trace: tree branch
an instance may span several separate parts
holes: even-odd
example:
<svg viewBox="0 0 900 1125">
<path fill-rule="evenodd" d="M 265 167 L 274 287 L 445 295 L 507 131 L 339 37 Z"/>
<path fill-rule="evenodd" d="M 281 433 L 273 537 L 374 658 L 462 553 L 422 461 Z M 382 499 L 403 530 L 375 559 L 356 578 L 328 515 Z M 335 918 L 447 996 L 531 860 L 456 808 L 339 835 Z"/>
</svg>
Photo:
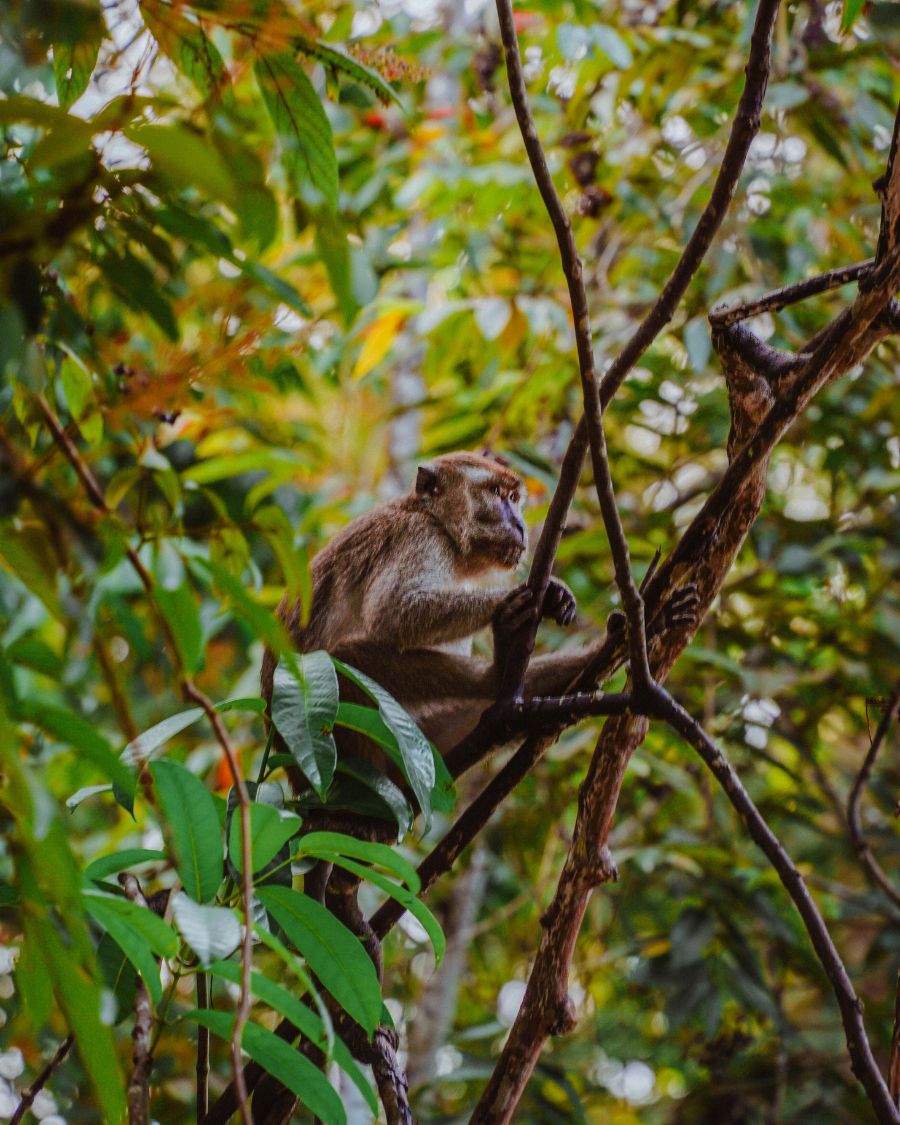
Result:
<svg viewBox="0 0 900 1125">
<path fill-rule="evenodd" d="M 767 857 L 792 899 L 801 917 L 817 957 L 830 981 L 840 1010 L 853 1071 L 865 1089 L 879 1121 L 887 1125 L 900 1124 L 900 1113 L 879 1070 L 871 1050 L 862 1017 L 862 1005 L 820 913 L 800 873 L 781 843 L 768 826 L 732 767 L 720 750 L 699 724 L 666 692 L 660 688 L 657 698 L 657 715 L 666 721 L 696 750 L 715 777 L 745 825 L 750 836 Z"/>
<path fill-rule="evenodd" d="M 65 1059 L 74 1042 L 74 1036 L 70 1033 L 62 1042 L 52 1057 L 32 1083 L 22 1092 L 18 1106 L 10 1119 L 9 1125 L 19 1125 L 25 1114 L 32 1106 L 36 1097 Z"/>
<path fill-rule="evenodd" d="M 698 270 L 731 203 L 753 139 L 759 128 L 762 102 L 768 78 L 770 45 L 779 0 L 761 0 L 751 41 L 744 88 L 738 103 L 728 142 L 709 199 L 679 259 L 655 303 L 606 372 L 599 387 L 600 406 L 603 411 L 637 361 L 671 319 L 691 280 Z M 528 585 L 543 599 L 567 516 L 578 485 L 588 446 L 587 421 L 582 415 L 564 456 L 559 478 L 534 555 Z M 551 211 L 563 266 L 570 288 L 580 285 L 580 263 L 566 214 L 555 211 L 558 200 L 535 132 L 533 140 L 527 140 L 539 159 L 532 167 L 546 205 Z M 470 738 L 468 752 L 469 764 L 482 758 L 492 744 L 490 723 L 478 727 L 475 742 Z M 509 673 L 510 680 L 517 677 L 530 659 L 537 624 L 520 639 L 517 664 Z M 616 667 L 618 663 L 611 645 L 595 664 L 597 668 Z M 576 315 L 575 326 L 579 349 L 583 349 L 585 338 Z M 509 9 L 508 0 L 498 0 L 498 12 L 501 2 Z M 599 674 L 587 683 L 598 682 Z"/>
<path fill-rule="evenodd" d="M 846 816 L 850 837 L 859 860 L 872 879 L 896 906 L 900 906 L 900 893 L 879 864 L 865 838 L 860 821 L 859 808 L 862 793 L 870 777 L 880 750 L 885 741 L 892 722 L 900 709 L 900 686 L 890 698 L 882 716 L 863 762 L 855 778 L 848 797 Z"/>
<path fill-rule="evenodd" d="M 132 1034 L 133 1043 L 132 1068 L 127 1087 L 127 1097 L 129 1125 L 150 1125 L 149 1083 L 152 1061 L 150 1052 L 153 1018 L 152 1007 L 148 990 L 142 978 L 138 975 L 135 996 L 135 1022 Z M 125 872 L 119 875 L 119 882 L 129 900 L 137 905 L 149 909 L 138 880 L 133 874 Z"/>
<path fill-rule="evenodd" d="M 863 262 L 834 269 L 772 291 L 758 298 L 745 301 L 733 306 L 716 306 L 709 312 L 709 321 L 714 328 L 724 328 L 767 312 L 773 312 L 811 297 L 858 280 L 874 265 L 875 258 Z"/>
</svg>

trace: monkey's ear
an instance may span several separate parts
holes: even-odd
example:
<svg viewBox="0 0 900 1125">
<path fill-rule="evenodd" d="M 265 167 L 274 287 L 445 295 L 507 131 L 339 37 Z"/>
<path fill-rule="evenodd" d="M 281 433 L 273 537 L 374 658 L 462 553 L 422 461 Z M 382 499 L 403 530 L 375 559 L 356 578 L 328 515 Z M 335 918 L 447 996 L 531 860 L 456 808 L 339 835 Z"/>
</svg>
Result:
<svg viewBox="0 0 900 1125">
<path fill-rule="evenodd" d="M 438 473 L 436 469 L 433 465 L 422 465 L 418 467 L 415 488 L 416 495 L 421 496 L 434 496 L 438 490 Z"/>
<path fill-rule="evenodd" d="M 509 460 L 502 455 L 496 452 L 489 446 L 482 449 L 482 456 L 506 468 L 509 468 L 511 464 Z"/>
</svg>

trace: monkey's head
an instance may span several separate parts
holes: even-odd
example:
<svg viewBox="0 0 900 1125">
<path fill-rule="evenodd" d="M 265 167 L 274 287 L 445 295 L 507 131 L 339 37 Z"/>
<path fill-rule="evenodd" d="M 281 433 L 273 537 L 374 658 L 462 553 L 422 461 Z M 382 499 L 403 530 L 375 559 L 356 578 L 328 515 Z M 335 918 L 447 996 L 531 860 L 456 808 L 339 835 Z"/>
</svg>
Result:
<svg viewBox="0 0 900 1125">
<path fill-rule="evenodd" d="M 527 533 L 521 510 L 522 482 L 513 471 L 500 462 L 479 454 L 461 452 L 444 455 L 418 467 L 414 491 L 416 498 L 446 531 L 458 552 L 461 570 L 473 574 L 494 567 L 509 569 L 516 565 L 527 547 Z"/>
</svg>

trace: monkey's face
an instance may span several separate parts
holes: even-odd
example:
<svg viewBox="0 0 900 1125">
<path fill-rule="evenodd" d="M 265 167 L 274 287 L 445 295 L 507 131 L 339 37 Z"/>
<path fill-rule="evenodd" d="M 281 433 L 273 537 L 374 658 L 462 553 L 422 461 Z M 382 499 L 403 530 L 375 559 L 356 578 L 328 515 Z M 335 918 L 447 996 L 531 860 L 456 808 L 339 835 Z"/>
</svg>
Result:
<svg viewBox="0 0 900 1125">
<path fill-rule="evenodd" d="M 444 456 L 420 468 L 415 491 L 427 500 L 458 548 L 464 569 L 473 574 L 494 567 L 509 569 L 516 566 L 527 547 L 527 532 L 521 508 L 523 488 L 519 477 L 500 463 L 476 454 L 457 453 Z"/>
</svg>

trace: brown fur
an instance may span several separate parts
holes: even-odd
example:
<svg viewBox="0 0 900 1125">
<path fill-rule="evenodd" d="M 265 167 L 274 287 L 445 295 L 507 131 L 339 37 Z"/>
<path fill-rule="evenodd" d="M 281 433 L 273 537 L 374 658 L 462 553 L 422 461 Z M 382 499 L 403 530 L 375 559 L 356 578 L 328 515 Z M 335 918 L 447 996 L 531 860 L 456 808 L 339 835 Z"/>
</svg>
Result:
<svg viewBox="0 0 900 1125">
<path fill-rule="evenodd" d="M 531 594 L 521 588 L 511 591 L 508 578 L 527 546 L 520 506 L 521 480 L 499 462 L 474 453 L 452 453 L 421 467 L 411 493 L 354 520 L 315 558 L 312 566 L 313 600 L 308 624 L 303 628 L 299 604 L 282 603 L 281 614 L 299 651 L 324 650 L 373 677 L 402 703 L 441 751 L 445 751 L 473 728 L 480 714 L 494 699 L 499 678 L 496 664 L 471 656 L 472 636 L 510 612 L 527 613 Z M 563 692 L 590 654 L 580 650 L 534 658 L 526 682 L 526 695 Z M 553 580 L 543 610 L 566 624 L 574 617 L 574 600 L 563 583 Z M 262 668 L 263 697 L 271 699 L 274 658 L 267 652 Z M 352 752 L 374 759 L 374 747 L 353 735 Z M 340 731 L 339 747 L 350 750 L 349 732 Z"/>
</svg>

